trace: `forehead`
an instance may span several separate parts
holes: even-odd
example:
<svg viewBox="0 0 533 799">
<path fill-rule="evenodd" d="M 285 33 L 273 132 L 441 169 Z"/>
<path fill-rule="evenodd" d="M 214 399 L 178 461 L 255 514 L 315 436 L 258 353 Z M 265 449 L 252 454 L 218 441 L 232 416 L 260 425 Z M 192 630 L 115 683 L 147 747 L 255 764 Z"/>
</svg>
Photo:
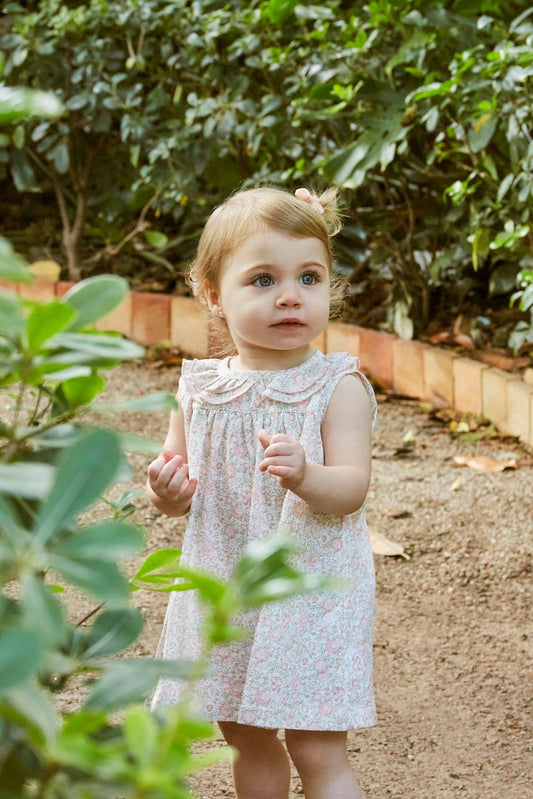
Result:
<svg viewBox="0 0 533 799">
<path fill-rule="evenodd" d="M 253 233 L 241 244 L 234 249 L 222 262 L 222 270 L 247 268 L 257 265 L 278 267 L 280 268 L 313 263 L 329 268 L 329 260 L 327 250 L 323 242 L 314 237 L 304 237 L 294 236 L 270 229 L 263 229 Z"/>
</svg>

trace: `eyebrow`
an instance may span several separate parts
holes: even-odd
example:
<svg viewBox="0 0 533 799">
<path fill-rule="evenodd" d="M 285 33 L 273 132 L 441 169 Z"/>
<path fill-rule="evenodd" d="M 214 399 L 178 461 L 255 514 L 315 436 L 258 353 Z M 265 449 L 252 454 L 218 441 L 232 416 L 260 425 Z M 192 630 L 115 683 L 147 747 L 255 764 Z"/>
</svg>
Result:
<svg viewBox="0 0 533 799">
<path fill-rule="evenodd" d="M 267 263 L 259 263 L 245 269 L 243 273 L 245 276 L 253 273 L 259 270 L 275 270 L 279 269 L 279 266 Z M 298 268 L 303 270 L 311 268 L 319 268 L 326 272 L 330 272 L 328 268 L 325 264 L 315 261 L 311 261 L 302 263 Z"/>
</svg>

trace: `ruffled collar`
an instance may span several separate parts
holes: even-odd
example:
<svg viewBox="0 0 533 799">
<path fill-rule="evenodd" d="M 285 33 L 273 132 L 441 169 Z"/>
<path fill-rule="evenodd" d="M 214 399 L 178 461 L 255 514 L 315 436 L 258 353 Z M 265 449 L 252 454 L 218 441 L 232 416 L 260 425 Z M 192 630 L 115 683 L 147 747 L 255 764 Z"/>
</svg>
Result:
<svg viewBox="0 0 533 799">
<path fill-rule="evenodd" d="M 184 360 L 182 367 L 182 379 L 184 386 L 191 397 L 205 403 L 216 405 L 226 403 L 244 394 L 255 386 L 261 396 L 280 402 L 293 404 L 307 399 L 321 389 L 334 375 L 352 373 L 359 370 L 359 360 L 345 353 L 333 353 L 326 355 L 317 350 L 304 363 L 288 369 L 280 370 L 234 371 L 230 369 L 230 356 L 223 359 Z"/>
</svg>

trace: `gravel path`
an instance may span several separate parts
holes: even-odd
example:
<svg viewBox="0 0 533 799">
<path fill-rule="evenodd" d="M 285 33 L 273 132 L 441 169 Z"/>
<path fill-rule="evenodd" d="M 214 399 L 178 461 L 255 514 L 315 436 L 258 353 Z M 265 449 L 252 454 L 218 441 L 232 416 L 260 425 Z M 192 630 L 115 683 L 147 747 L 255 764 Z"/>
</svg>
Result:
<svg viewBox="0 0 533 799">
<path fill-rule="evenodd" d="M 378 607 L 375 636 L 375 681 L 379 723 L 375 728 L 350 734 L 350 756 L 367 799 L 524 799 L 533 795 L 531 690 L 532 678 L 531 560 L 533 532 L 533 455 L 513 440 L 460 441 L 451 437 L 448 426 L 421 409 L 419 402 L 382 398 L 374 442 L 373 480 L 367 503 L 369 525 L 373 530 L 403 545 L 408 558 L 375 555 Z M 108 393 L 114 400 L 161 389 L 176 390 L 177 370 L 148 368 L 140 363 L 116 368 L 109 379 Z M 150 548 L 179 545 L 184 522 L 163 518 L 143 497 L 138 500 L 137 520 L 150 531 Z M 136 654 L 154 655 L 167 598 L 141 592 L 135 597 L 147 616 L 146 630 L 134 649 Z M 216 799 L 233 796 L 229 766 L 215 766 L 195 778 L 194 789 L 197 799 Z M 166 432 L 167 413 L 119 417 L 119 426 L 161 442 Z M 495 459 L 517 458 L 519 468 L 492 474 L 455 466 L 454 455 L 485 456 Z M 143 486 L 147 457 L 135 455 L 132 460 L 137 470 L 133 486 Z M 414 434 L 414 446 L 406 452 L 401 442 L 408 431 Z M 296 774 L 291 799 L 302 795 Z M 72 602 L 81 610 L 84 602 L 75 597 Z"/>
</svg>

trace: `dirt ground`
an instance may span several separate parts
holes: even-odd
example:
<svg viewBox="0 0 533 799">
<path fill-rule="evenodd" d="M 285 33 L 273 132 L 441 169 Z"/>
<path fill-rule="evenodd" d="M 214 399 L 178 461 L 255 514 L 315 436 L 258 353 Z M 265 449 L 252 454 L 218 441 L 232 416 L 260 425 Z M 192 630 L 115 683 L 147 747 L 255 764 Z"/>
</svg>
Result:
<svg viewBox="0 0 533 799">
<path fill-rule="evenodd" d="M 533 455 L 511 439 L 459 440 L 453 438 L 447 425 L 431 417 L 418 402 L 382 397 L 375 436 L 373 478 L 366 508 L 370 528 L 403 546 L 409 558 L 375 555 L 377 578 L 377 614 L 375 632 L 375 686 L 379 720 L 377 727 L 349 734 L 349 756 L 367 799 L 523 799 L 533 796 L 532 660 L 531 565 L 533 530 Z M 139 363 L 120 367 L 109 377 L 109 398 L 128 398 L 158 389 L 176 390 L 178 370 L 149 368 Z M 150 534 L 149 549 L 180 544 L 184 521 L 164 518 L 141 496 L 135 516 Z M 146 629 L 132 653 L 151 656 L 155 654 L 167 599 L 164 595 L 138 592 L 135 603 L 146 613 Z M 220 799 L 233 796 L 229 764 L 210 767 L 194 779 L 193 790 L 197 799 Z M 119 426 L 160 442 L 166 433 L 167 413 L 120 416 Z M 492 474 L 455 466 L 454 455 L 481 455 L 496 459 L 516 458 L 520 468 Z M 131 486 L 142 487 L 149 456 L 133 455 L 131 460 L 137 472 Z M 414 447 L 405 453 L 402 441 L 408 430 L 414 434 Z M 291 799 L 302 796 L 298 776 L 294 774 Z"/>
</svg>

